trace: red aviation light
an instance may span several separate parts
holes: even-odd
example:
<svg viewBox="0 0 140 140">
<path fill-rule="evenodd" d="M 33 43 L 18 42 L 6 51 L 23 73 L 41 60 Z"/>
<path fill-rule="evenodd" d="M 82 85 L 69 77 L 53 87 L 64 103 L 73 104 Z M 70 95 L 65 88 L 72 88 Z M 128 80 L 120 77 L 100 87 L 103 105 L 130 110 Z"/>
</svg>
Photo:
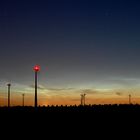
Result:
<svg viewBox="0 0 140 140">
<path fill-rule="evenodd" d="M 36 72 L 40 71 L 40 67 L 41 66 L 37 65 L 35 66 L 34 67 L 34 71 Z"/>
</svg>

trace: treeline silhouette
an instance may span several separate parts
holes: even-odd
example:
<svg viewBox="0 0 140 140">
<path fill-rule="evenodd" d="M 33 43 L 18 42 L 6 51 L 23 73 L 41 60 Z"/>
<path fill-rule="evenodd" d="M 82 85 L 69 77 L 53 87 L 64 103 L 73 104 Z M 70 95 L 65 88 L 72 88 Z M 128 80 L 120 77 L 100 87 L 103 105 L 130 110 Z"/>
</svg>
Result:
<svg viewBox="0 0 140 140">
<path fill-rule="evenodd" d="M 116 104 L 112 105 L 111 104 L 107 105 L 95 105 L 75 106 L 77 105 L 71 106 L 57 106 L 37 107 L 37 108 L 29 106 L 21 107 L 22 106 L 8 107 L 0 107 L 0 114 L 1 128 L 11 126 L 15 126 L 16 130 L 23 127 L 23 128 L 28 129 L 29 133 L 31 130 L 36 128 L 37 131 L 46 131 L 43 133 L 48 135 L 50 131 L 54 133 L 51 137 L 54 135 L 55 137 L 55 133 L 60 131 L 59 135 L 60 134 L 64 134 L 62 133 L 66 131 L 71 135 L 71 133 L 77 132 L 81 129 L 80 133 L 85 129 L 91 130 L 95 129 L 97 132 L 97 127 L 99 132 L 102 130 L 103 131 L 107 130 L 108 127 L 110 131 L 114 128 L 119 128 L 119 130 L 125 126 L 127 126 L 128 123 L 134 125 L 138 124 L 138 123 L 140 119 L 140 105 L 136 104 L 137 105 L 129 104 L 131 105 L 125 104 L 118 105 Z M 95 132 L 94 130 L 91 134 Z M 68 131 L 66 130 L 71 129 Z"/>
<path fill-rule="evenodd" d="M 62 106 L 64 105 L 58 106 L 59 105 L 53 106 L 40 106 L 36 108 L 35 108 L 31 106 L 27 106 L 21 107 L 23 106 L 7 107 L 0 107 L 0 111 L 1 115 L 3 113 L 33 113 L 31 112 L 41 113 L 70 113 L 68 112 L 73 113 L 105 113 L 109 112 L 107 113 L 127 112 L 133 113 L 134 112 L 140 112 L 140 105 L 138 104 L 132 105 L 134 104 L 109 104 L 107 105 L 90 105 L 80 106 L 82 105 L 76 106 L 77 105 L 71 106 Z"/>
</svg>

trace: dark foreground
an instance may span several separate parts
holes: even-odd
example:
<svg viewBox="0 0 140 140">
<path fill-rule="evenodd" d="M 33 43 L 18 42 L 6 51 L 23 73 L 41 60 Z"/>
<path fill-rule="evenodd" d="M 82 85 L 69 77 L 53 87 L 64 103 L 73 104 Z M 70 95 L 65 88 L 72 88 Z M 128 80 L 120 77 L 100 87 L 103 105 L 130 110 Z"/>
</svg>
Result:
<svg viewBox="0 0 140 140">
<path fill-rule="evenodd" d="M 31 122 L 35 123 L 43 123 L 47 122 L 47 126 L 49 123 L 53 123 L 55 124 L 63 122 L 68 123 L 70 123 L 70 121 L 78 123 L 85 123 L 89 121 L 90 123 L 94 122 L 94 126 L 96 122 L 102 123 L 100 122 L 110 122 L 112 119 L 114 124 L 116 121 L 120 121 L 127 122 L 131 120 L 134 121 L 138 120 L 139 123 L 140 119 L 140 105 L 88 105 L 86 106 L 56 106 L 40 107 L 36 108 L 32 107 L 20 107 L 20 106 L 8 108 L 9 107 L 0 107 L 0 120 L 11 123 L 13 122 L 17 122 L 21 123 L 25 121 L 31 123 Z"/>
<path fill-rule="evenodd" d="M 107 138 L 109 136 L 111 136 L 110 133 L 112 130 L 114 133 L 114 137 L 119 136 L 122 134 L 125 135 L 124 131 L 128 128 L 129 130 L 126 134 L 140 127 L 140 105 L 97 105 L 89 106 L 91 105 L 88 106 L 71 106 L 69 107 L 65 106 L 37 107 L 39 108 L 27 107 L 13 107 L 9 108 L 5 107 L 0 107 L 0 127 L 3 132 L 13 132 L 14 136 L 18 133 L 19 134 L 23 137 L 28 135 L 35 136 L 39 133 L 39 137 L 43 136 L 48 137 L 46 136 L 51 135 L 51 139 L 53 139 L 56 135 L 59 139 L 66 136 L 63 134 L 67 134 L 66 140 L 70 137 L 73 137 L 69 139 L 73 140 L 76 134 L 79 138 L 85 136 L 86 140 L 88 136 L 92 137 L 96 135 L 99 137 L 103 136 Z M 102 132 L 106 132 L 106 135 L 105 135 L 97 134 Z M 87 131 L 88 135 L 84 135 L 85 131 Z"/>
<path fill-rule="evenodd" d="M 88 116 L 90 117 L 95 116 L 93 117 L 98 116 L 100 117 L 101 115 L 106 116 L 115 116 L 117 115 L 122 117 L 125 116 L 130 117 L 127 115 L 137 115 L 137 117 L 140 113 L 140 105 L 118 105 L 114 104 L 116 105 L 95 105 L 77 106 L 56 106 L 40 107 L 36 108 L 32 107 L 19 107 L 21 106 L 13 107 L 9 107 L 11 108 L 5 107 L 0 107 L 0 117 L 6 117 L 10 115 L 12 117 L 18 117 L 16 116 L 24 117 L 28 116 L 28 117 L 32 116 L 37 117 L 49 117 L 49 116 L 53 117 L 57 115 L 57 117 L 59 117 L 61 116 L 62 118 L 66 116 L 69 117 L 69 116 L 77 118 L 75 117 L 79 116 L 82 118 L 82 116 Z"/>
<path fill-rule="evenodd" d="M 27 106 L 23 107 L 19 106 L 13 107 L 7 108 L 9 107 L 0 107 L 0 113 L 1 115 L 5 115 L 6 113 L 10 113 L 12 116 L 12 113 L 16 113 L 18 114 L 22 113 L 26 114 L 26 113 L 30 114 L 34 113 L 43 114 L 48 114 L 48 115 L 52 113 L 66 113 L 64 114 L 73 113 L 79 113 L 86 114 L 91 113 L 95 114 L 102 113 L 140 113 L 140 105 L 125 105 L 127 104 L 120 105 L 114 104 L 116 105 L 94 105 L 78 106 L 54 106 L 40 107 L 36 108 Z"/>
</svg>

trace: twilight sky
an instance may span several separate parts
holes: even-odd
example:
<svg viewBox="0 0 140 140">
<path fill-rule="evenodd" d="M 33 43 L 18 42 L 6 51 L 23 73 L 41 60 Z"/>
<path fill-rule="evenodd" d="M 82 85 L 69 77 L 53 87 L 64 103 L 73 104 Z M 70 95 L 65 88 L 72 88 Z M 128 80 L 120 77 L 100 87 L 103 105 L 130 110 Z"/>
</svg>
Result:
<svg viewBox="0 0 140 140">
<path fill-rule="evenodd" d="M 12 104 L 15 105 L 20 104 L 21 100 L 21 94 L 26 93 L 26 100 L 27 104 L 33 104 L 34 94 L 33 83 L 34 85 L 34 75 L 32 67 L 37 64 L 41 65 L 41 70 L 39 74 L 39 100 L 41 105 L 54 104 L 80 104 L 80 93 L 86 90 L 87 96 L 87 103 L 121 103 L 127 102 L 127 98 L 128 94 L 132 94 L 137 103 L 140 97 L 139 91 L 140 93 L 140 2 L 137 0 L 11 0 L 0 0 L 0 65 L 0 104 L 7 105 L 7 90 L 6 83 L 11 82 L 12 86 Z"/>
</svg>

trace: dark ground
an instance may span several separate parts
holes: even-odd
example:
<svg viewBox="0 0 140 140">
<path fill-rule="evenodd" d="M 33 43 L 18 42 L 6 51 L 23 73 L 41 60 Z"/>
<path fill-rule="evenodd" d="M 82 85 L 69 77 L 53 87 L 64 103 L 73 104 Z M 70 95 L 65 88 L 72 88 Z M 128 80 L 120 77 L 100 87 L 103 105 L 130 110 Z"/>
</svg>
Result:
<svg viewBox="0 0 140 140">
<path fill-rule="evenodd" d="M 136 105 L 131 104 L 131 105 L 126 104 L 122 104 L 120 105 L 116 104 L 112 105 L 110 104 L 108 105 L 93 105 L 77 106 L 53 106 L 41 107 L 35 108 L 30 106 L 20 107 L 22 106 L 9 107 L 11 108 L 5 107 L 0 107 L 0 113 L 4 115 L 6 113 L 19 113 L 17 114 L 23 113 L 27 113 L 31 114 L 34 113 L 43 114 L 58 113 L 85 113 L 95 113 L 93 114 L 102 113 L 140 113 L 140 105 L 136 104 Z"/>
<path fill-rule="evenodd" d="M 61 138 L 73 140 L 74 138 L 78 139 L 82 137 L 86 139 L 90 139 L 93 137 L 98 137 L 99 140 L 103 136 L 107 140 L 108 136 L 113 138 L 120 137 L 116 139 L 122 139 L 122 135 L 124 136 L 131 135 L 133 130 L 139 130 L 140 124 L 140 105 L 96 105 L 90 106 L 71 106 L 69 107 L 65 106 L 37 107 L 39 108 L 27 107 L 10 107 L 12 108 L 2 107 L 0 109 L 0 135 L 4 132 L 12 133 L 11 137 L 15 137 L 18 133 L 21 136 L 17 138 L 24 137 L 28 138 L 28 136 L 35 137 L 39 135 L 40 139 L 42 140 L 44 136 L 47 137 L 52 137 L 48 139 L 61 139 Z M 4 135 L 5 139 L 9 135 Z"/>
<path fill-rule="evenodd" d="M 79 122 L 81 121 L 83 123 L 87 121 L 95 122 L 96 124 L 96 120 L 100 120 L 99 122 L 103 121 L 104 122 L 114 120 L 122 121 L 122 120 L 126 121 L 128 119 L 133 120 L 133 121 L 138 119 L 139 122 L 140 118 L 140 105 L 127 105 L 123 104 L 125 105 L 97 105 L 77 106 L 56 106 L 40 107 L 36 108 L 32 107 L 20 107 L 20 106 L 8 108 L 9 107 L 0 107 L 0 118 L 4 118 L 2 119 L 5 120 L 12 122 L 9 120 L 19 120 L 22 124 L 22 121 L 28 121 L 32 122 L 35 118 L 35 122 L 42 121 L 50 123 L 51 121 L 54 122 L 56 121 L 56 123 L 62 121 L 66 121 L 68 124 L 69 122 L 68 120 Z"/>
</svg>

